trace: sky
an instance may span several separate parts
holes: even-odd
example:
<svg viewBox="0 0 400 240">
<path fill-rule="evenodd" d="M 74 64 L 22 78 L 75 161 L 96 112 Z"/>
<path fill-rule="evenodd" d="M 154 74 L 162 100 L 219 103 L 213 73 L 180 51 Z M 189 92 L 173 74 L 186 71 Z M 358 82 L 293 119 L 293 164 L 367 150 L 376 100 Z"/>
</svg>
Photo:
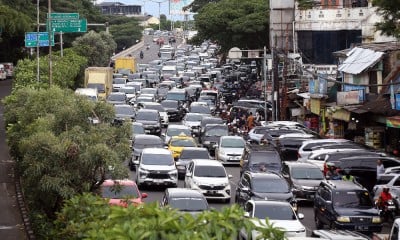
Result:
<svg viewBox="0 0 400 240">
<path fill-rule="evenodd" d="M 97 0 L 97 3 L 106 2 L 120 2 L 129 5 L 141 5 L 142 7 L 142 12 L 146 12 L 149 16 L 150 15 L 154 16 L 158 18 L 159 14 L 159 5 L 160 7 L 160 13 L 166 15 L 167 19 L 178 20 L 183 20 L 183 16 L 177 15 L 170 16 L 169 13 L 169 0 Z M 188 3 L 192 2 L 189 0 L 182 0 L 182 2 Z"/>
</svg>

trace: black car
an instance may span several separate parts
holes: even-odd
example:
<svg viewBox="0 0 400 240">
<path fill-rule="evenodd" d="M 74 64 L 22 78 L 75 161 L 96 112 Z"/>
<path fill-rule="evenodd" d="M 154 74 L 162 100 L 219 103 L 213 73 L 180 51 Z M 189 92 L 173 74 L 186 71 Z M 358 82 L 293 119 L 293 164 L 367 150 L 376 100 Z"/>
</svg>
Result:
<svg viewBox="0 0 400 240">
<path fill-rule="evenodd" d="M 282 135 L 282 136 L 274 140 L 272 143 L 278 150 L 280 152 L 282 161 L 297 161 L 298 157 L 298 151 L 304 141 L 309 140 L 315 138 L 307 137 L 300 137 L 302 136 L 294 137 L 285 137 L 285 135 Z M 306 135 L 304 136 L 312 136 L 310 135 L 304 134 Z"/>
<path fill-rule="evenodd" d="M 240 179 L 237 185 L 235 198 L 235 202 L 242 205 L 246 202 L 251 199 L 256 200 L 270 200 L 287 201 L 295 205 L 295 200 L 289 185 L 285 179 L 280 174 L 273 172 L 265 172 L 261 173 L 245 172 Z"/>
<path fill-rule="evenodd" d="M 161 102 L 161 104 L 164 108 L 166 111 L 168 115 L 169 121 L 181 121 L 185 115 L 186 114 L 186 110 L 185 110 L 180 102 L 176 100 L 165 100 Z"/>
<path fill-rule="evenodd" d="M 127 120 L 130 121 L 134 120 L 136 115 L 135 111 L 131 105 L 125 104 L 121 104 L 117 105 L 114 105 L 115 113 L 114 124 L 120 124 Z"/>
<path fill-rule="evenodd" d="M 149 109 L 140 109 L 137 113 L 136 118 L 136 122 L 142 123 L 145 130 L 145 133 L 152 134 L 159 136 L 161 135 L 161 119 L 158 111 L 157 110 Z"/>
<path fill-rule="evenodd" d="M 141 153 L 144 148 L 163 148 L 164 146 L 163 142 L 161 138 L 157 136 L 144 134 L 138 134 L 133 137 L 132 142 L 132 158 L 130 162 L 129 160 L 129 166 L 131 171 L 135 170 L 135 166 L 134 161 L 139 159 Z"/>
<path fill-rule="evenodd" d="M 246 171 L 255 172 L 262 172 L 269 171 L 280 172 L 282 167 L 282 163 L 281 158 L 279 153 L 273 146 L 269 145 L 264 146 L 256 145 L 251 145 L 253 146 L 248 145 L 245 150 L 244 157 L 243 155 L 243 160 L 240 164 L 241 168 L 239 173 L 241 174 Z"/>
<path fill-rule="evenodd" d="M 382 229 L 382 222 L 378 210 L 374 205 L 372 197 L 367 190 L 359 184 L 349 181 L 332 180 L 334 181 L 323 181 L 321 182 L 315 195 L 314 204 L 314 218 L 317 229 L 321 229 L 326 225 L 331 229 L 340 229 L 371 233 L 374 232 L 380 232 Z"/>
<path fill-rule="evenodd" d="M 223 124 L 224 122 L 221 118 L 215 117 L 203 117 L 200 124 L 200 129 L 201 127 L 200 131 L 201 133 L 204 132 L 205 128 L 206 125 L 211 124 Z"/>
<path fill-rule="evenodd" d="M 215 147 L 219 141 L 222 135 L 223 136 L 228 136 L 229 134 L 228 130 L 228 126 L 223 124 L 207 124 L 204 129 L 204 132 L 201 133 L 200 138 L 200 142 L 202 143 L 203 147 L 207 148 L 211 155 L 214 155 L 215 151 Z"/>
<path fill-rule="evenodd" d="M 183 213 L 189 213 L 195 215 L 205 211 L 209 210 L 209 206 L 207 201 L 203 194 L 196 190 L 185 188 L 167 188 L 164 193 L 164 195 L 160 204 L 161 207 L 169 207 L 177 210 Z"/>
<path fill-rule="evenodd" d="M 196 159 L 207 159 L 207 160 L 211 159 L 208 151 L 206 148 L 198 147 L 184 147 L 179 157 L 176 162 L 176 164 L 178 171 L 178 175 L 179 177 L 183 177 L 185 175 L 186 171 L 186 166 L 191 160 Z"/>
<path fill-rule="evenodd" d="M 315 193 L 318 188 L 319 184 L 325 179 L 319 167 L 311 163 L 301 162 L 284 162 L 282 168 L 282 174 L 288 182 L 297 200 L 309 200 L 313 201 Z"/>
</svg>

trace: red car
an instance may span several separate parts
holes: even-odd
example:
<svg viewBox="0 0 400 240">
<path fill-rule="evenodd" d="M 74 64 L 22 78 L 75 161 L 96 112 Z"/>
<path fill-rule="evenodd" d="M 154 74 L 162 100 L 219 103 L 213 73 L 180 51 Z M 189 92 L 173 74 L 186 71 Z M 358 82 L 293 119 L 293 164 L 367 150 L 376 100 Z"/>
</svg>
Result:
<svg viewBox="0 0 400 240">
<path fill-rule="evenodd" d="M 147 193 L 141 193 L 138 188 L 135 182 L 131 180 L 105 180 L 101 186 L 101 193 L 102 197 L 109 200 L 109 205 L 116 205 L 126 207 L 130 204 L 138 205 L 143 204 L 143 199 L 147 197 Z"/>
</svg>

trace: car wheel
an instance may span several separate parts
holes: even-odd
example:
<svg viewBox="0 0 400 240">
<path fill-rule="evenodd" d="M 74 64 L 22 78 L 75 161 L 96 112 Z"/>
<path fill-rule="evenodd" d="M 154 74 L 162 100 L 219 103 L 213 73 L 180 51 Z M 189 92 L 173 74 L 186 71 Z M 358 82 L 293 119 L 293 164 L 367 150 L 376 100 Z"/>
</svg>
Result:
<svg viewBox="0 0 400 240">
<path fill-rule="evenodd" d="M 322 222 L 316 217 L 314 217 L 315 223 L 317 229 L 322 229 L 324 227 Z"/>
</svg>

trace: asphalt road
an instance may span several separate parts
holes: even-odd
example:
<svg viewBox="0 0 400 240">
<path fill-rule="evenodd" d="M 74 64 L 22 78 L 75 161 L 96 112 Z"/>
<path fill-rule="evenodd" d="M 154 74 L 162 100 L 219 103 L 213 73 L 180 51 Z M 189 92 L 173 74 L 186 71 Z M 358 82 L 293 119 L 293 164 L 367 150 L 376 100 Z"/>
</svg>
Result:
<svg viewBox="0 0 400 240">
<path fill-rule="evenodd" d="M 27 239 L 20 210 L 17 203 L 14 176 L 14 161 L 11 160 L 6 142 L 6 136 L 3 116 L 4 110 L 3 105 L 0 104 L 0 180 L 0 239 L 5 240 L 20 240 Z M 11 86 L 12 80 L 0 81 L 0 99 L 3 100 L 5 96 L 9 95 L 11 91 Z"/>
<path fill-rule="evenodd" d="M 137 62 L 142 63 L 147 63 L 152 60 L 159 59 L 157 55 L 159 47 L 157 44 L 152 42 L 152 36 L 145 36 L 144 41 L 144 47 L 146 44 L 150 44 L 150 49 L 146 51 L 145 47 L 136 51 L 132 52 L 133 56 L 137 57 Z M 234 203 L 235 190 L 240 177 L 239 166 L 226 166 L 227 173 L 233 176 L 230 180 L 232 192 L 232 196 L 230 204 L 226 204 L 221 202 L 215 201 L 210 201 L 209 203 L 211 208 L 217 209 L 221 209 L 224 207 Z M 305 217 L 302 221 L 303 225 L 307 228 L 307 235 L 310 236 L 312 231 L 316 229 L 314 221 L 313 204 L 310 202 L 299 202 L 299 213 L 303 213 Z M 159 187 L 147 187 L 140 190 L 149 194 L 145 202 L 157 202 L 161 201 L 165 188 Z M 382 233 L 389 233 L 389 226 L 385 224 Z M 136 179 L 135 172 L 130 172 L 130 179 Z M 144 53 L 144 59 L 140 59 L 139 55 L 141 49 Z M 177 39 L 177 43 L 173 45 L 175 46 L 182 44 L 181 39 Z M 183 187 L 183 180 L 179 180 L 178 187 Z"/>
</svg>

